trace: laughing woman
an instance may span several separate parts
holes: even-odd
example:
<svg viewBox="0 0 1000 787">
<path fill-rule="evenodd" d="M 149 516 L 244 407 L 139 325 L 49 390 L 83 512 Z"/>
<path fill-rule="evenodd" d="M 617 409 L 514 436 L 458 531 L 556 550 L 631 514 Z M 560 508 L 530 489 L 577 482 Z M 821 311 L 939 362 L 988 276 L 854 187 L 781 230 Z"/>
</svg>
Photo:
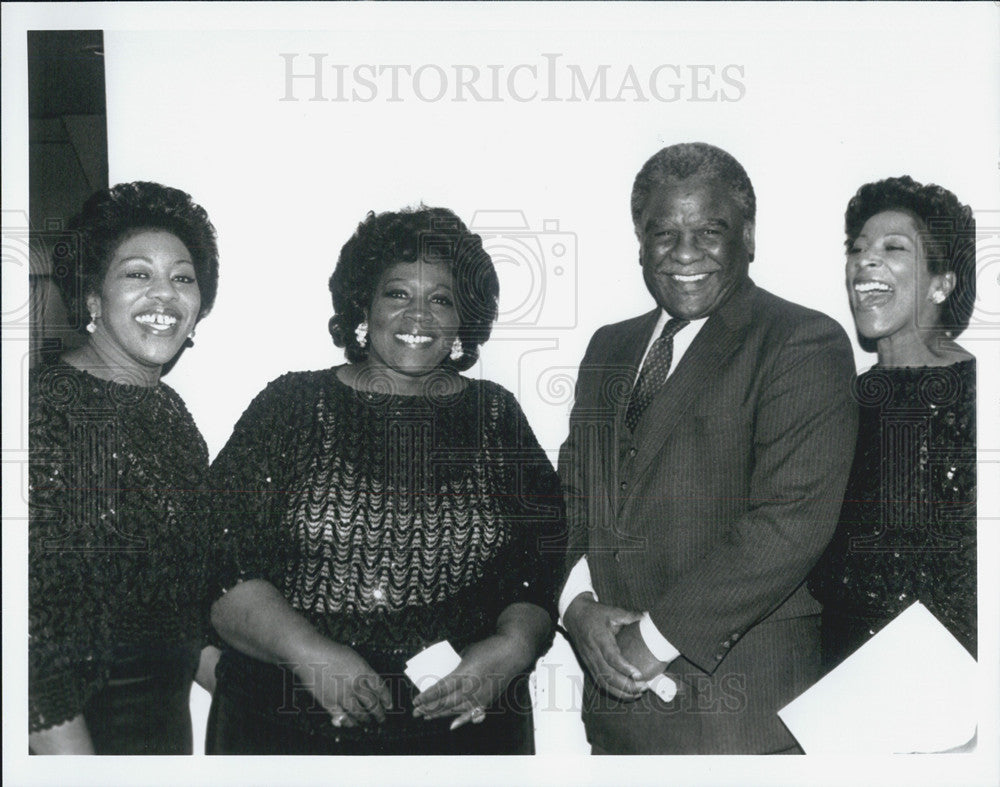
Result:
<svg viewBox="0 0 1000 787">
<path fill-rule="evenodd" d="M 159 380 L 163 367 L 174 360 L 212 306 L 217 289 L 218 259 L 215 231 L 204 210 L 184 192 L 153 183 L 135 182 L 96 192 L 71 222 L 75 253 L 59 283 L 71 314 L 84 315 L 86 343 L 49 364 L 33 370 L 30 375 L 29 550 L 29 743 L 32 753 L 183 754 L 193 751 L 189 696 L 207 630 L 209 540 L 205 516 L 206 445 L 178 394 Z"/>
<path fill-rule="evenodd" d="M 209 723 L 208 752 L 251 754 L 529 754 L 534 744 L 526 677 L 552 631 L 553 587 L 564 523 L 558 479 L 512 394 L 494 383 L 464 378 L 458 372 L 473 365 L 497 315 L 498 279 L 481 242 L 447 209 L 418 210 L 370 215 L 344 247 L 330 284 L 335 312 L 329 331 L 350 362 L 324 371 L 290 373 L 271 383 L 249 406 L 211 469 L 219 513 L 234 563 L 233 587 L 213 606 L 212 622 L 232 647 L 222 653 Z M 460 663 L 431 666 L 432 687 L 404 675 L 407 660 L 444 640 L 461 655 Z"/>
<path fill-rule="evenodd" d="M 854 461 L 836 534 L 814 573 L 811 587 L 824 605 L 822 637 L 825 667 L 833 668 L 914 601 L 921 601 L 975 657 L 976 653 L 976 359 L 954 341 L 969 323 L 975 298 L 975 225 L 971 209 L 942 187 L 917 183 L 906 176 L 864 185 L 850 202 L 846 213 L 848 296 L 861 341 L 876 348 L 879 363 L 855 382 L 861 417 Z"/>
</svg>

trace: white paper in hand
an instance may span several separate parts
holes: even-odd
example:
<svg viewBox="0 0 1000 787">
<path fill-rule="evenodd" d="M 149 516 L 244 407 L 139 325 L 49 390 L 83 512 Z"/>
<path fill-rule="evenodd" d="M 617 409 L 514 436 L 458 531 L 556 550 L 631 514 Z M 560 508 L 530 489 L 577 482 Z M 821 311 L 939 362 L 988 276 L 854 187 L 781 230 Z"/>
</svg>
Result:
<svg viewBox="0 0 1000 787">
<path fill-rule="evenodd" d="M 976 732 L 976 662 L 928 609 L 918 602 L 910 606 L 829 674 L 778 712 L 780 717 L 807 754 L 846 754 L 859 755 L 941 751 L 967 743 Z"/>
<path fill-rule="evenodd" d="M 448 641 L 441 641 L 419 652 L 406 662 L 405 672 L 407 676 L 420 691 L 425 691 L 454 670 L 461 663 L 461 658 Z"/>
</svg>

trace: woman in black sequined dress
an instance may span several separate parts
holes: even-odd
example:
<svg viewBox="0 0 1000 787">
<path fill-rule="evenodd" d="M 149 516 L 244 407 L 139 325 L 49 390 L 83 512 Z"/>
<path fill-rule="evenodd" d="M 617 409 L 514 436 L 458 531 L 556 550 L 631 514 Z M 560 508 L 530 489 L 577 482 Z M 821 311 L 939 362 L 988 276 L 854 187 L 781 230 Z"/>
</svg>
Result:
<svg viewBox="0 0 1000 787">
<path fill-rule="evenodd" d="M 330 283 L 335 313 L 329 330 L 351 363 L 324 371 L 289 373 L 274 381 L 250 404 L 212 468 L 217 514 L 232 561 L 231 588 L 213 607 L 214 627 L 233 648 L 224 651 L 217 670 L 218 686 L 210 713 L 207 752 L 255 754 L 522 754 L 534 751 L 527 676 L 551 636 L 555 577 L 563 546 L 564 520 L 558 479 L 513 396 L 499 385 L 458 375 L 473 364 L 497 314 L 498 280 L 481 242 L 450 210 L 424 209 L 369 216 L 344 247 Z M 443 640 L 461 654 L 461 664 L 418 689 L 403 672 L 407 659 Z"/>
<path fill-rule="evenodd" d="M 859 336 L 878 350 L 878 364 L 856 380 L 856 396 L 860 405 L 860 426 L 855 457 L 836 534 L 813 574 L 811 588 L 823 605 L 823 654 L 827 669 L 839 663 L 914 601 L 920 601 L 976 656 L 976 360 L 953 340 L 967 327 L 975 298 L 975 225 L 971 209 L 943 188 L 900 177 L 863 186 L 849 204 L 846 217 L 848 293 Z"/>
<path fill-rule="evenodd" d="M 72 253 L 56 260 L 57 279 L 70 314 L 78 317 L 87 338 L 83 345 L 30 372 L 29 551 L 29 743 L 33 753 L 186 754 L 193 750 L 189 697 L 208 629 L 210 546 L 205 489 L 208 470 L 206 445 L 179 395 L 159 380 L 164 365 L 172 363 L 214 301 L 219 274 L 215 231 L 205 212 L 186 193 L 154 183 L 135 182 L 96 192 L 70 224 Z M 211 681 L 210 648 L 202 674 Z"/>
</svg>

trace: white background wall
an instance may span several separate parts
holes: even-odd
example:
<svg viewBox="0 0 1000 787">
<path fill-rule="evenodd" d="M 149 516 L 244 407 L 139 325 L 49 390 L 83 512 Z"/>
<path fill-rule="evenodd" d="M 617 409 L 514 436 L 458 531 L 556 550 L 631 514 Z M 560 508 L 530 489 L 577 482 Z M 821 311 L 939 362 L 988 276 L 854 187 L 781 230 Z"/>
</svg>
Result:
<svg viewBox="0 0 1000 787">
<path fill-rule="evenodd" d="M 207 208 L 219 232 L 222 273 L 216 309 L 198 328 L 196 343 L 167 378 L 187 402 L 214 456 L 253 395 L 284 370 L 326 367 L 343 360 L 325 332 L 330 306 L 326 283 L 341 246 L 368 210 L 389 210 L 419 202 L 450 207 L 468 222 L 483 211 L 520 211 L 528 228 L 494 246 L 501 279 L 501 321 L 474 374 L 496 380 L 516 393 L 543 446 L 554 454 L 565 434 L 576 366 L 595 327 L 651 308 L 641 278 L 628 207 L 632 178 L 645 160 L 663 145 L 699 139 L 726 148 L 744 164 L 758 193 L 757 257 L 750 274 L 762 287 L 836 317 L 854 336 L 843 287 L 843 211 L 861 183 L 901 173 L 947 186 L 978 210 L 982 235 L 979 313 L 963 343 L 980 357 L 985 395 L 980 411 L 980 446 L 987 463 L 996 455 L 995 393 L 1000 215 L 997 9 L 995 5 L 815 4 L 671 5 L 341 5 L 296 7 L 262 5 L 81 7 L 74 4 L 4 11 L 4 209 L 15 208 L 25 171 L 18 156 L 24 129 L 10 123 L 24 89 L 7 72 L 23 64 L 23 30 L 90 27 L 105 29 L 111 182 L 149 178 L 182 188 Z M 616 775 L 609 767 L 570 755 L 586 749 L 565 681 L 543 698 L 537 743 L 548 764 L 518 771 L 520 781 L 540 781 L 559 764 L 572 780 L 600 783 Z M 359 64 L 429 66 L 416 89 L 433 98 L 438 65 L 450 80 L 442 99 L 421 101 L 403 75 L 399 101 L 391 101 L 389 75 L 379 78 L 375 100 L 311 101 L 314 85 L 297 79 L 289 102 L 283 53 L 292 54 L 296 74 L 312 71 L 311 53 L 326 53 L 323 92 L 328 100 L 338 93 L 333 63 L 345 65 L 345 90 L 370 91 L 351 77 Z M 733 760 L 686 760 L 670 767 L 685 780 L 759 777 L 772 784 L 805 773 L 818 783 L 839 773 L 808 759 L 779 769 L 760 761 L 733 769 Z M 577 65 L 589 78 L 604 64 L 611 99 L 632 67 L 647 101 L 626 90 L 623 101 L 541 101 L 549 90 L 545 55 L 556 56 L 558 97 L 573 96 L 566 66 Z M 325 774 L 329 765 L 239 769 L 203 760 L 184 769 L 185 779 L 276 783 Z M 503 88 L 500 101 L 455 101 L 455 65 L 498 66 Z M 405 781 L 493 781 L 493 765 L 482 771 L 421 762 Z M 659 102 L 647 90 L 650 72 L 663 63 L 682 67 L 678 101 Z M 573 674 L 573 657 L 563 643 L 543 664 L 542 676 Z M 902 764 L 881 778 L 931 779 L 937 767 Z M 981 553 L 990 578 L 996 537 L 983 527 Z M 505 81 L 519 63 L 539 69 L 518 71 L 513 88 L 521 97 L 538 88 L 536 100 L 516 101 Z M 691 87 L 691 65 L 714 67 L 707 86 Z M 982 482 L 980 514 L 997 512 L 995 492 Z M 4 392 L 14 391 L 20 369 L 5 362 Z M 980 647 L 997 652 L 993 617 Z M 645 761 L 635 777 L 644 781 L 658 776 Z M 162 774 L 144 768 L 129 775 L 156 781 Z M 995 675 L 984 689 L 995 712 Z M 993 615 L 992 594 L 983 594 L 983 615 Z M 859 369 L 875 360 L 857 349 Z M 690 100 L 717 93 L 736 100 Z M 725 67 L 741 89 L 720 80 Z M 949 766 L 949 782 L 965 778 Z M 491 92 L 485 75 L 476 86 Z"/>
</svg>

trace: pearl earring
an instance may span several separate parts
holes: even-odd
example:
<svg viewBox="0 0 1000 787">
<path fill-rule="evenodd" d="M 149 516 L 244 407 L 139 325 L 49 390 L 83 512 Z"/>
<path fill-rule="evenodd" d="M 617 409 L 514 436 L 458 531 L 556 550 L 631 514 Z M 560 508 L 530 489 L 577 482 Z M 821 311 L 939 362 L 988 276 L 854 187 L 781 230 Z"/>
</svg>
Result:
<svg viewBox="0 0 1000 787">
<path fill-rule="evenodd" d="M 453 361 L 458 361 L 464 354 L 464 350 L 460 339 L 456 337 L 451 347 L 449 358 Z"/>
<path fill-rule="evenodd" d="M 96 330 L 96 317 L 92 312 L 90 315 L 90 321 L 85 328 L 88 333 L 93 334 Z"/>
<path fill-rule="evenodd" d="M 367 321 L 363 321 L 355 328 L 355 335 L 359 346 L 363 348 L 366 346 L 367 342 L 368 326 Z"/>
</svg>

